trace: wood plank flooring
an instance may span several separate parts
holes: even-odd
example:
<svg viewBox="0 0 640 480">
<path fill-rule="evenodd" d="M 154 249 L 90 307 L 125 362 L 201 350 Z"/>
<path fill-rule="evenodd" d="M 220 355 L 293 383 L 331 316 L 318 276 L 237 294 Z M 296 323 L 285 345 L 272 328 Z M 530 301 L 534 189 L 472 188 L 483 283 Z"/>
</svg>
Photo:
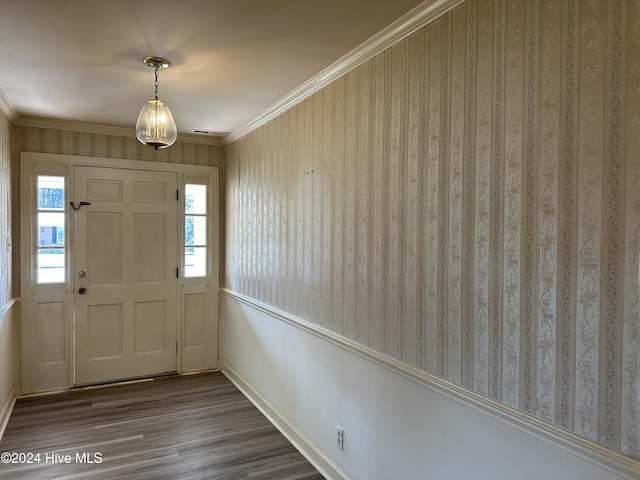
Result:
<svg viewBox="0 0 640 480">
<path fill-rule="evenodd" d="M 0 452 L 40 454 L 38 463 L 24 464 L 0 463 L 0 478 L 4 480 L 54 479 L 183 480 L 216 479 L 233 480 L 237 479 L 320 480 L 324 478 L 268 421 L 230 381 L 220 373 L 165 378 L 100 388 L 80 389 L 53 395 L 18 399 L 0 444 Z"/>
</svg>

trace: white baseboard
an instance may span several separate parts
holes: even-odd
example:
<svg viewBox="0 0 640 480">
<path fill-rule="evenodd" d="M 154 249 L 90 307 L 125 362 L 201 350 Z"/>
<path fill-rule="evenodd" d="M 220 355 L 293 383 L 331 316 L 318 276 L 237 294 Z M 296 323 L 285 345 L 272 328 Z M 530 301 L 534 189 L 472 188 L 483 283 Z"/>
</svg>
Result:
<svg viewBox="0 0 640 480">
<path fill-rule="evenodd" d="M 20 396 L 20 387 L 14 387 L 11 392 L 4 405 L 0 413 L 0 441 L 1 441 L 15 404 L 16 399 Z"/>
<path fill-rule="evenodd" d="M 640 463 L 635 460 L 548 423 L 422 371 L 391 358 L 360 344 L 251 298 L 228 289 L 222 289 L 221 293 L 239 307 L 230 313 L 229 317 L 221 321 L 224 327 L 226 321 L 231 328 L 246 316 L 259 319 L 256 324 L 266 321 L 260 315 L 296 328 L 290 332 L 293 336 L 296 330 L 325 341 L 327 346 L 336 347 L 336 353 L 354 354 L 353 361 L 357 357 L 383 368 L 376 370 L 376 375 L 382 375 L 385 370 L 423 387 L 424 391 L 440 394 L 491 419 L 491 432 L 506 432 L 515 436 L 517 431 L 525 433 L 525 437 L 517 436 L 527 448 L 534 446 L 549 456 L 550 461 L 560 458 L 558 465 L 578 465 L 586 472 L 602 469 L 603 474 L 631 480 L 640 480 Z M 295 361 L 296 357 L 284 353 L 281 357 L 275 356 L 278 362 Z M 226 364 L 221 362 L 223 374 L 235 375 Z M 224 359 L 235 367 L 238 358 Z M 318 355 L 324 354 L 324 347 L 315 347 Z M 244 330 L 234 332 L 236 339 L 242 337 Z M 255 403 L 260 402 L 269 407 L 268 401 L 258 398 Z M 346 375 L 341 381 L 353 381 L 353 377 Z M 261 336 L 261 343 L 273 342 L 277 339 L 266 340 Z M 563 457 L 562 451 L 579 460 Z M 420 439 L 426 441 L 431 439 L 426 433 Z M 363 399 L 356 395 L 351 401 L 359 401 Z M 243 305 L 249 308 L 246 313 L 242 313 Z M 251 392 L 251 387 L 244 386 L 244 390 Z M 242 348 L 234 343 L 230 348 Z M 256 368 L 255 372 L 258 376 L 262 370 Z M 587 464 L 593 465 L 596 469 L 590 470 Z M 273 347 L 279 353 L 278 347 L 275 343 Z M 397 415 L 399 420 L 403 419 L 403 415 Z M 252 329 L 247 324 L 242 327 Z M 401 388 L 411 388 L 407 384 Z M 459 411 L 452 406 L 451 411 Z M 423 415 L 427 415 L 429 411 L 423 411 Z M 221 332 L 221 339 L 224 334 L 224 328 Z M 526 437 L 537 440 L 530 441 Z"/>
<path fill-rule="evenodd" d="M 282 415 L 273 408 L 267 400 L 249 386 L 235 371 L 222 361 L 219 361 L 220 370 L 265 416 L 324 477 L 330 480 L 349 480 L 349 477 L 343 472 L 314 445 L 300 434 Z"/>
</svg>

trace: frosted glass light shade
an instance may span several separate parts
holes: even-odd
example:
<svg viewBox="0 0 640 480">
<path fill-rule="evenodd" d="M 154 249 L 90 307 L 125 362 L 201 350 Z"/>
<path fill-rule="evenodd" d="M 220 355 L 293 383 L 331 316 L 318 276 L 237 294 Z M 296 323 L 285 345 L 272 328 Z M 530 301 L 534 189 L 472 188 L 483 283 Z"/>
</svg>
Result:
<svg viewBox="0 0 640 480">
<path fill-rule="evenodd" d="M 169 108 L 160 100 L 150 100 L 141 109 L 136 125 L 136 136 L 141 143 L 157 148 L 165 148 L 170 146 L 176 141 L 177 135 L 177 128 Z"/>
</svg>

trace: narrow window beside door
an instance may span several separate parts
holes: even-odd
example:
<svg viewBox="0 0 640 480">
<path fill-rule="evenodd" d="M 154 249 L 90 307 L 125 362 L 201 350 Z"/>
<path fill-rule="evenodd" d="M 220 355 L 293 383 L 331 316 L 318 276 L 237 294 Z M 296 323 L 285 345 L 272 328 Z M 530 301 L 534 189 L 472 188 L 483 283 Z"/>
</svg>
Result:
<svg viewBox="0 0 640 480">
<path fill-rule="evenodd" d="M 207 186 L 202 184 L 191 184 L 187 183 L 185 186 L 185 194 L 184 198 L 185 208 L 184 226 L 185 230 L 184 241 L 184 266 L 183 271 L 184 277 L 203 277 L 207 276 Z"/>
<path fill-rule="evenodd" d="M 59 283 L 65 283 L 65 262 L 66 254 L 65 231 L 65 178 L 60 176 L 37 175 L 37 230 L 38 234 L 37 245 L 37 256 L 36 279 L 38 284 Z"/>
</svg>

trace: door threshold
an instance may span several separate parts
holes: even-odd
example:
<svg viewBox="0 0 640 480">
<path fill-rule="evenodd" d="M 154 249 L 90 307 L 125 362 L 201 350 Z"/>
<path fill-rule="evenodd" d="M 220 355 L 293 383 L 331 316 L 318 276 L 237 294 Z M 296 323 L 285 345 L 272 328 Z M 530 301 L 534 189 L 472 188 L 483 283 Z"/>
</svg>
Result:
<svg viewBox="0 0 640 480">
<path fill-rule="evenodd" d="M 93 382 L 78 384 L 74 384 L 71 390 L 80 389 L 85 389 L 98 388 L 122 384 L 126 384 L 146 382 L 163 379 L 164 378 L 174 378 L 180 375 L 176 372 L 164 372 L 162 373 L 133 377 L 117 379 L 107 381 Z"/>
</svg>

